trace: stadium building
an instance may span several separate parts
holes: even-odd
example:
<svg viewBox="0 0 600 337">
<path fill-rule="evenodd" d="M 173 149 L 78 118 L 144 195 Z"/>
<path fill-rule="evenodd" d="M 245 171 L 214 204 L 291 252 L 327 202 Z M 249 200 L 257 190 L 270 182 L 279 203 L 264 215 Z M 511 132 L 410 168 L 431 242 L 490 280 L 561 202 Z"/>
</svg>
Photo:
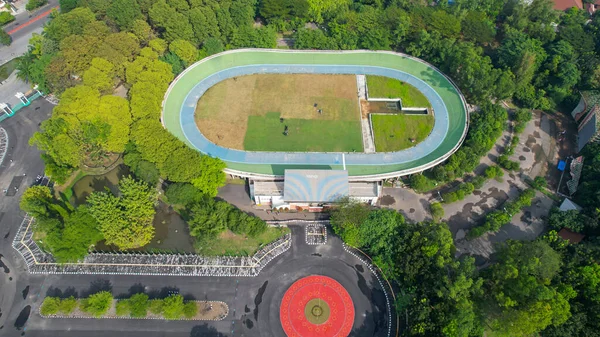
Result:
<svg viewBox="0 0 600 337">
<path fill-rule="evenodd" d="M 357 201 L 369 204 L 375 204 L 381 194 L 382 186 L 380 182 L 350 182 L 347 170 L 303 170 L 289 169 L 285 171 L 283 180 L 255 181 L 250 180 L 250 194 L 253 201 L 260 207 L 284 210 L 290 210 L 318 212 L 329 206 L 342 198 L 347 197 Z"/>
</svg>

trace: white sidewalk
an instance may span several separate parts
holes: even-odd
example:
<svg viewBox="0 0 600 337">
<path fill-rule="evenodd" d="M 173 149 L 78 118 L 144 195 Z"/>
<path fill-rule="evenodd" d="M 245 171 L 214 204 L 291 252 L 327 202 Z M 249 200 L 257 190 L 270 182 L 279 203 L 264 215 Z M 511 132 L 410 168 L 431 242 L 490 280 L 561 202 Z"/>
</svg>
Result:
<svg viewBox="0 0 600 337">
<path fill-rule="evenodd" d="M 371 132 L 370 122 L 368 118 L 363 118 L 362 110 L 361 101 L 366 100 L 366 75 L 356 75 L 358 93 L 359 103 L 359 109 L 361 112 L 361 122 L 363 143 L 364 153 L 375 153 L 375 146 L 372 133 Z"/>
</svg>

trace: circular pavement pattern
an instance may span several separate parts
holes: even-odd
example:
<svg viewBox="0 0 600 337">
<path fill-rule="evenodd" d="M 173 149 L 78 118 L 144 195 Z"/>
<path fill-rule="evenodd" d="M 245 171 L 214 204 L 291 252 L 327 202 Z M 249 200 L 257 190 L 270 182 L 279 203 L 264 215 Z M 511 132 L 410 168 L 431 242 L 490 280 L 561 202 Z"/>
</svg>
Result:
<svg viewBox="0 0 600 337">
<path fill-rule="evenodd" d="M 288 337 L 309 337 L 314 336 L 327 337 L 331 336 L 346 337 L 351 331 L 353 326 L 355 313 L 353 301 L 344 287 L 337 281 L 329 277 L 317 275 L 313 275 L 301 279 L 295 282 L 284 294 L 280 308 L 280 318 L 283 329 Z"/>
</svg>

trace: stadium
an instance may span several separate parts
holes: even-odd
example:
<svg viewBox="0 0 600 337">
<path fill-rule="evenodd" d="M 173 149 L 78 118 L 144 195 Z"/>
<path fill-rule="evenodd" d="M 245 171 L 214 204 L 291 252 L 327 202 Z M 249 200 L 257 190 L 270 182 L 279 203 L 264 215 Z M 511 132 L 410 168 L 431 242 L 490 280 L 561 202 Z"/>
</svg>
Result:
<svg viewBox="0 0 600 337">
<path fill-rule="evenodd" d="M 380 195 L 379 181 L 424 171 L 442 162 L 458 149 L 465 137 L 468 126 L 468 113 L 465 99 L 452 81 L 432 65 L 404 54 L 381 51 L 310 51 L 239 49 L 212 55 L 190 66 L 172 82 L 163 101 L 162 123 L 167 130 L 196 150 L 225 161 L 228 175 L 249 179 L 250 183 L 259 182 L 265 186 L 256 185 L 250 190 L 257 204 L 275 204 L 301 202 L 305 204 L 330 202 L 344 195 L 357 196 L 367 202 Z M 374 97 L 369 87 L 377 77 L 384 77 L 408 88 L 409 96 L 398 98 L 383 92 L 381 97 Z M 298 184 L 295 195 L 302 200 L 284 200 L 285 172 L 294 173 L 288 184 Z M 258 201 L 255 194 L 269 196 L 269 202 Z M 401 128 L 389 124 L 416 123 Z M 405 107 L 409 101 L 419 102 L 416 107 Z M 403 136 L 401 132 L 414 132 L 414 136 Z M 331 183 L 346 180 L 346 184 Z"/>
</svg>

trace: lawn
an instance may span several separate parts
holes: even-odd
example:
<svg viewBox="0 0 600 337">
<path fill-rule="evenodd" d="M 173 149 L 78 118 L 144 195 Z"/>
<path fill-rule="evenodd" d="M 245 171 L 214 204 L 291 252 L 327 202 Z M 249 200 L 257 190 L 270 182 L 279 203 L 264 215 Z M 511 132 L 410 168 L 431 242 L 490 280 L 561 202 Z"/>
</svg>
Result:
<svg viewBox="0 0 600 337">
<path fill-rule="evenodd" d="M 389 152 L 402 150 L 414 146 L 428 137 L 433 128 L 434 122 L 434 117 L 430 115 L 409 115 L 401 113 L 397 114 L 372 114 L 371 118 L 376 150 L 378 152 Z M 411 139 L 416 140 L 411 143 Z"/>
<path fill-rule="evenodd" d="M 430 103 L 428 100 L 418 89 L 411 85 L 392 78 L 381 76 L 367 75 L 367 81 L 369 97 L 376 98 L 400 98 L 402 102 L 403 107 L 431 107 Z"/>
<path fill-rule="evenodd" d="M 225 231 L 220 234 L 217 239 L 213 240 L 202 247 L 197 249 L 197 254 L 208 256 L 219 256 L 223 255 L 234 256 L 251 256 L 263 246 L 278 239 L 279 238 L 290 231 L 288 227 L 282 227 L 278 228 L 274 227 L 268 227 L 268 229 L 262 234 L 255 238 L 252 238 L 236 234 L 228 230 Z"/>
<path fill-rule="evenodd" d="M 263 151 L 318 152 L 362 152 L 363 148 L 361 126 L 359 120 L 353 121 L 294 119 L 284 119 L 284 123 L 280 123 L 280 113 L 272 112 L 262 116 L 249 116 L 248 127 L 244 141 L 244 149 L 251 151 Z M 284 127 L 288 125 L 288 136 L 284 135 Z"/>
<path fill-rule="evenodd" d="M 354 140 L 361 137 L 360 124 L 360 116 L 355 75 L 285 74 L 257 74 L 228 79 L 218 83 L 209 89 L 199 100 L 196 110 L 196 122 L 199 129 L 207 138 L 216 144 L 224 147 L 243 150 L 320 151 L 362 150 L 362 139 L 357 145 Z M 332 140 L 324 140 L 326 134 L 336 137 L 351 138 L 348 142 L 353 145 L 331 146 Z M 303 133 L 291 132 L 289 137 L 283 138 L 283 125 L 279 125 L 279 115 L 285 119 L 289 128 L 296 127 Z M 272 137 L 276 137 L 283 144 L 275 144 Z M 311 139 L 315 135 L 319 135 L 318 139 Z"/>
</svg>

